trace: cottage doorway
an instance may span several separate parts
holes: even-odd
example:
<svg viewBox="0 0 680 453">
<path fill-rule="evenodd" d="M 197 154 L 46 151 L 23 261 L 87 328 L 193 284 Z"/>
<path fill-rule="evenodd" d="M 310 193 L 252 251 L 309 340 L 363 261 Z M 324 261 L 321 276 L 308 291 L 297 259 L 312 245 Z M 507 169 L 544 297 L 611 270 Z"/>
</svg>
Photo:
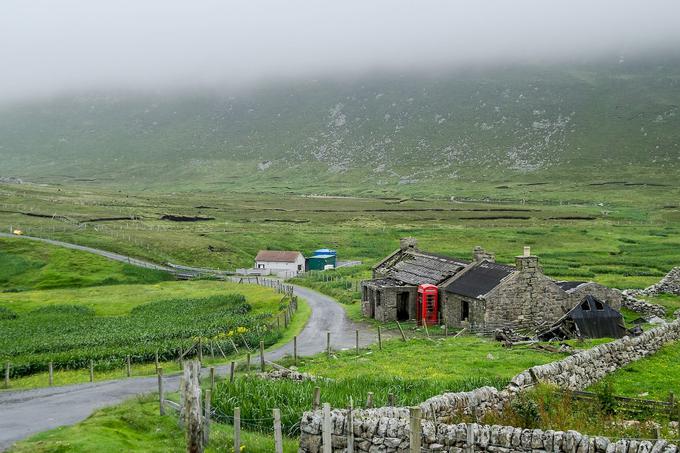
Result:
<svg viewBox="0 0 680 453">
<path fill-rule="evenodd" d="M 461 321 L 467 321 L 469 318 L 469 303 L 466 301 L 462 301 L 461 304 Z"/>
<path fill-rule="evenodd" d="M 397 294 L 397 321 L 407 321 L 410 317 L 409 310 L 410 294 L 407 292 L 402 292 Z"/>
</svg>

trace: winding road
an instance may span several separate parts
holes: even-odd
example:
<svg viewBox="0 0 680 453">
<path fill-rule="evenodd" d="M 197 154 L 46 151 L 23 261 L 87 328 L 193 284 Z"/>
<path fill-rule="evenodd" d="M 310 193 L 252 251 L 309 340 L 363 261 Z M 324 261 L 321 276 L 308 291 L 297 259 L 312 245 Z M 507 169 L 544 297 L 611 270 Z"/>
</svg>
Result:
<svg viewBox="0 0 680 453">
<path fill-rule="evenodd" d="M 157 377 L 130 378 L 83 384 L 18 391 L 0 391 L 0 450 L 6 449 L 14 442 L 36 433 L 81 421 L 99 408 L 118 403 L 135 395 L 157 391 Z M 355 323 L 349 320 L 344 310 L 334 299 L 307 288 L 294 285 L 294 293 L 305 300 L 311 308 L 311 316 L 298 336 L 298 352 L 300 356 L 316 354 L 326 349 L 326 332 L 331 332 L 331 347 L 336 350 L 355 347 L 355 330 L 360 331 L 360 345 L 368 345 L 376 340 L 375 334 L 367 325 Z M 148 262 L 93 248 L 53 240 L 0 233 L 0 237 L 22 238 L 28 240 L 35 240 L 97 254 L 112 259 L 148 268 L 169 271 L 173 269 Z M 272 361 L 292 353 L 293 346 L 291 342 L 265 353 L 266 359 Z M 165 386 L 169 391 L 177 391 L 179 375 L 171 375 L 164 378 Z M 217 368 L 218 374 L 226 374 L 227 366 Z"/>
</svg>

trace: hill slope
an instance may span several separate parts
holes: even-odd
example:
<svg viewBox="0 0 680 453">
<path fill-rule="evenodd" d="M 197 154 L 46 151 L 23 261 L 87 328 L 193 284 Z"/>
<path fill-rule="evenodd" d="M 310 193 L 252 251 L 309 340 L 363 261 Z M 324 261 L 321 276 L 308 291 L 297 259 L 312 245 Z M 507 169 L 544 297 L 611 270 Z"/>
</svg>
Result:
<svg viewBox="0 0 680 453">
<path fill-rule="evenodd" d="M 360 190 L 378 187 L 401 191 L 416 183 L 439 190 L 456 181 L 572 179 L 575 171 L 580 177 L 601 180 L 661 181 L 678 175 L 680 164 L 680 59 L 650 60 L 644 62 L 499 68 L 429 75 L 376 75 L 350 81 L 318 81 L 266 87 L 232 96 L 204 92 L 167 95 L 85 95 L 7 107 L 0 111 L 0 156 L 3 161 L 3 175 L 50 181 L 63 178 L 119 182 L 145 187 L 151 186 L 247 189 L 282 189 L 301 191 L 343 191 L 348 184 Z"/>
</svg>

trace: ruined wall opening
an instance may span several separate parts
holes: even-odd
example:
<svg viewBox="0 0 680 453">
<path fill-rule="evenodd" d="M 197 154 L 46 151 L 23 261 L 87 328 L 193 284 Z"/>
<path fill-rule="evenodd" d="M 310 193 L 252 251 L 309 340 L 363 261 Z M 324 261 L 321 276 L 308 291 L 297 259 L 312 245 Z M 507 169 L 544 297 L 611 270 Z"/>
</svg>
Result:
<svg viewBox="0 0 680 453">
<path fill-rule="evenodd" d="M 397 321 L 407 321 L 410 317 L 409 312 L 410 294 L 407 292 L 402 292 L 397 294 Z"/>
<path fill-rule="evenodd" d="M 467 321 L 469 318 L 470 310 L 469 306 L 469 302 L 465 301 L 461 301 L 461 309 L 460 320 L 463 321 Z"/>
</svg>

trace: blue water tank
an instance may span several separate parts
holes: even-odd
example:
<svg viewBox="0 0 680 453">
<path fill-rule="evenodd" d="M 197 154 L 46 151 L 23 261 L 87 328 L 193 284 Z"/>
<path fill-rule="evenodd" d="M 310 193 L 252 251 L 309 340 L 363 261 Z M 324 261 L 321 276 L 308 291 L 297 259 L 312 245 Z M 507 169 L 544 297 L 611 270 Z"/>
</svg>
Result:
<svg viewBox="0 0 680 453">
<path fill-rule="evenodd" d="M 323 248 L 325 249 L 320 249 L 316 250 L 313 252 L 313 256 L 328 255 L 337 256 L 337 254 L 336 250 L 329 249 L 327 248 Z"/>
</svg>

